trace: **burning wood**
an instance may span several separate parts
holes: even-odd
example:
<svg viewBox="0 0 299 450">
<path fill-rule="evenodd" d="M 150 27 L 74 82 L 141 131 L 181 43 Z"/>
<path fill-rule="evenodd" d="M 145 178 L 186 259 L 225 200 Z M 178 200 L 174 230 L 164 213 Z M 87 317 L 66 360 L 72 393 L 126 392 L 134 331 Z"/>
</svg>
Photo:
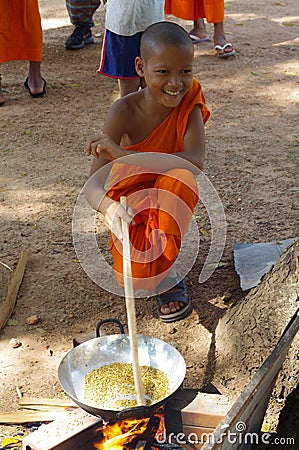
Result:
<svg viewBox="0 0 299 450">
<path fill-rule="evenodd" d="M 101 450 L 129 450 L 133 449 L 146 450 L 151 450 L 157 441 L 156 439 L 159 435 L 163 435 L 165 429 L 164 408 L 161 408 L 150 417 L 147 417 L 139 419 L 112 420 L 103 424 L 98 430 L 101 435 L 101 441 L 93 443 L 95 448 Z"/>
</svg>

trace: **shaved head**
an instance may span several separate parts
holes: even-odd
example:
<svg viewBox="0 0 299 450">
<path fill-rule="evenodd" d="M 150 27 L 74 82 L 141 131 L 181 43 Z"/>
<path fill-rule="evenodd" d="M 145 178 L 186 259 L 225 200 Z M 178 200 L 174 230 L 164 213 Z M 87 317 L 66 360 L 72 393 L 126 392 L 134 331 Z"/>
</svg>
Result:
<svg viewBox="0 0 299 450">
<path fill-rule="evenodd" d="M 141 38 L 140 47 L 140 54 L 142 58 L 146 60 L 153 54 L 155 54 L 160 47 L 166 45 L 170 45 L 179 47 L 182 46 L 186 46 L 190 48 L 193 53 L 193 44 L 191 39 L 189 35 L 184 28 L 177 24 L 173 22 L 165 21 L 161 21 L 163 22 L 158 22 L 151 25 L 144 31 Z"/>
</svg>

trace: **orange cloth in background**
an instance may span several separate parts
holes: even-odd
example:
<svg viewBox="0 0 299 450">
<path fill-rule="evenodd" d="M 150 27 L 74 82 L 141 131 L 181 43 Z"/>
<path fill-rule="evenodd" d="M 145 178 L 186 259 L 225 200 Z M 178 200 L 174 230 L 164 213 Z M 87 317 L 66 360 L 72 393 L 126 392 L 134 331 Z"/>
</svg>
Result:
<svg viewBox="0 0 299 450">
<path fill-rule="evenodd" d="M 42 36 L 41 19 L 37 0 L 0 0 L 0 63 L 16 60 L 26 60 L 40 62 L 42 59 Z"/>
<path fill-rule="evenodd" d="M 132 268 L 135 289 L 154 289 L 163 279 L 174 262 L 179 252 L 182 237 L 186 232 L 196 204 L 198 200 L 196 180 L 192 173 L 184 169 L 173 169 L 163 174 L 155 173 L 148 173 L 145 168 L 142 169 L 143 173 L 138 172 L 138 167 L 132 165 L 115 162 L 113 166 L 109 190 L 106 194 L 118 202 L 121 195 L 125 195 L 127 199 L 127 205 L 137 212 L 134 217 L 135 225 L 129 226 L 130 240 L 133 247 L 131 252 Z M 192 87 L 182 100 L 150 135 L 140 143 L 127 147 L 128 150 L 148 152 L 175 153 L 183 151 L 183 141 L 189 116 L 196 104 L 200 105 L 204 122 L 208 120 L 210 114 L 205 104 L 205 100 L 199 83 L 194 79 Z M 110 249 L 113 256 L 117 281 L 122 285 L 122 259 L 120 242 L 111 238 Z M 159 229 L 165 233 L 166 240 L 162 238 Z M 161 274 L 159 279 L 151 279 L 149 278 Z M 151 244 L 150 234 L 152 238 Z"/>
<path fill-rule="evenodd" d="M 179 18 L 186 20 L 195 20 L 201 18 L 206 18 L 208 23 L 218 23 L 224 21 L 224 0 L 165 0 L 165 6 L 164 8 L 165 14 L 171 14 Z"/>
</svg>

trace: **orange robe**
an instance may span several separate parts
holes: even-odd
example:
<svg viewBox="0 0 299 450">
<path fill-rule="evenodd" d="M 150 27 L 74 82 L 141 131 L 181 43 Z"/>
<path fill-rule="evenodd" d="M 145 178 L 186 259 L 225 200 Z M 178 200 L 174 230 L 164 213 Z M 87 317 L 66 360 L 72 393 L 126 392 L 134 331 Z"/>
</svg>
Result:
<svg viewBox="0 0 299 450">
<path fill-rule="evenodd" d="M 224 0 L 165 0 L 165 9 L 164 7 L 165 14 L 171 14 L 179 18 L 187 20 L 195 20 L 201 18 L 206 18 L 208 23 L 218 23 L 224 21 Z"/>
<path fill-rule="evenodd" d="M 186 232 L 198 199 L 198 193 L 196 180 L 192 173 L 185 169 L 172 169 L 164 173 L 150 173 L 148 169 L 117 162 L 113 165 L 110 185 L 107 194 L 118 202 L 121 195 L 127 196 L 127 205 L 131 207 L 135 214 L 134 219 L 136 225 L 130 225 L 129 230 L 131 246 L 132 278 L 135 289 L 154 289 L 165 276 L 173 264 L 179 252 L 182 238 Z M 192 86 L 180 103 L 162 122 L 149 136 L 139 143 L 125 148 L 131 151 L 174 153 L 183 151 L 183 141 L 189 116 L 196 103 L 200 106 L 204 123 L 208 120 L 210 114 L 205 104 L 205 100 L 199 83 L 194 79 Z M 114 261 L 114 268 L 117 281 L 123 285 L 121 243 L 112 236 L 110 243 L 110 248 Z"/>
<path fill-rule="evenodd" d="M 0 63 L 16 60 L 26 60 L 40 62 L 42 59 L 42 36 L 41 19 L 37 0 L 0 0 Z"/>
</svg>

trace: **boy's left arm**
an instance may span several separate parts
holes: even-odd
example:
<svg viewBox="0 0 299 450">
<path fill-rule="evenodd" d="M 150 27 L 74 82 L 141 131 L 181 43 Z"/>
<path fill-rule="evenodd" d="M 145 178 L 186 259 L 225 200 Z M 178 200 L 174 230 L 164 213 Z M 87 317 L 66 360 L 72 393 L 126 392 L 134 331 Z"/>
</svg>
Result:
<svg viewBox="0 0 299 450">
<path fill-rule="evenodd" d="M 199 105 L 195 105 L 195 106 L 189 116 L 189 117 L 185 134 L 183 141 L 183 152 L 177 153 L 175 154 L 187 160 L 193 164 L 201 170 L 203 169 L 206 154 L 205 149 L 205 134 L 204 123 L 202 117 L 201 110 Z"/>
</svg>

